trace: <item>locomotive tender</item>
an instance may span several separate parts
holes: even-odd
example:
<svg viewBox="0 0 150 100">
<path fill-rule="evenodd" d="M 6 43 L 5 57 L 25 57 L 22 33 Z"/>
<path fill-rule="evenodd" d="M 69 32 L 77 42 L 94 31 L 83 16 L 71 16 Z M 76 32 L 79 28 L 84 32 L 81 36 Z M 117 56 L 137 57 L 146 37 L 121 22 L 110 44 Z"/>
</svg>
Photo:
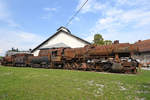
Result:
<svg viewBox="0 0 150 100">
<path fill-rule="evenodd" d="M 138 48 L 135 45 L 127 43 L 118 43 L 120 44 L 103 45 L 99 46 L 93 45 L 88 45 L 82 48 L 59 48 L 45 49 L 41 49 L 39 53 L 39 56 L 34 56 L 31 54 L 16 54 L 9 57 L 5 57 L 3 60 L 3 65 L 22 66 L 27 67 L 46 68 L 65 69 L 83 70 L 94 71 L 114 72 L 123 73 L 135 73 L 137 72 L 138 62 L 133 58 L 133 54 L 138 52 Z"/>
</svg>

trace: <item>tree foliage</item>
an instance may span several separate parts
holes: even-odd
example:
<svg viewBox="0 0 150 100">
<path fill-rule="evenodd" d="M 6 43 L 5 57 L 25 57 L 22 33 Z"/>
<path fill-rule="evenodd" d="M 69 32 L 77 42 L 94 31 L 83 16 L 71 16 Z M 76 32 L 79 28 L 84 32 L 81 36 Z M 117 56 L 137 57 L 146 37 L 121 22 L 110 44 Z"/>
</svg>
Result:
<svg viewBox="0 0 150 100">
<path fill-rule="evenodd" d="M 94 44 L 99 45 L 107 45 L 112 44 L 112 41 L 110 40 L 104 40 L 104 39 L 101 34 L 95 34 L 94 37 L 94 41 L 93 39 Z"/>
<path fill-rule="evenodd" d="M 4 57 L 0 56 L 0 60 Z"/>
<path fill-rule="evenodd" d="M 94 37 L 94 41 L 93 39 L 94 44 L 99 45 L 103 45 L 104 44 L 104 40 L 101 34 L 95 34 Z"/>
<path fill-rule="evenodd" d="M 104 43 L 105 45 L 109 45 L 113 43 L 112 42 L 111 40 L 105 40 Z"/>
</svg>

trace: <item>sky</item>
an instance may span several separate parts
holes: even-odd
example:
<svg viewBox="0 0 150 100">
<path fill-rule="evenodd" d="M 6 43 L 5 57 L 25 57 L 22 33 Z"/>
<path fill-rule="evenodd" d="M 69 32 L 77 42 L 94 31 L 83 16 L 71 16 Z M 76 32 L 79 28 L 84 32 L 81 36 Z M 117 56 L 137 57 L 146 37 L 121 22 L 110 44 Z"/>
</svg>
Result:
<svg viewBox="0 0 150 100">
<path fill-rule="evenodd" d="M 38 45 L 56 32 L 56 31 L 60 26 L 64 26 L 67 22 L 72 16 L 81 6 L 86 0 L 0 0 L 0 56 L 4 55 L 6 51 L 12 48 L 18 48 L 21 50 L 26 50 L 35 48 Z M 98 33 L 102 35 L 105 40 L 118 40 L 121 42 L 128 42 L 133 43 L 136 41 L 141 40 L 150 39 L 150 0 L 88 0 L 88 2 L 81 11 L 74 19 L 67 28 L 75 35 L 88 41 L 92 42 L 94 34 Z"/>
</svg>

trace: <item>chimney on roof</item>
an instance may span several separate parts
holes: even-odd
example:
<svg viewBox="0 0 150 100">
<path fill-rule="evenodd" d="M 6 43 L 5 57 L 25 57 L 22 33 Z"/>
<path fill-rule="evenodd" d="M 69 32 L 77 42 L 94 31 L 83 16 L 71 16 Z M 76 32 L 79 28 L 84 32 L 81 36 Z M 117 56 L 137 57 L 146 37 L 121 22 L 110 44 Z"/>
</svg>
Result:
<svg viewBox="0 0 150 100">
<path fill-rule="evenodd" d="M 114 43 L 115 44 L 119 44 L 119 40 L 115 40 Z"/>
<path fill-rule="evenodd" d="M 65 27 L 62 26 L 56 30 L 59 31 L 64 31 L 68 33 L 71 33 L 70 30 Z"/>
<path fill-rule="evenodd" d="M 138 40 L 138 42 L 141 42 L 141 40 Z"/>
</svg>

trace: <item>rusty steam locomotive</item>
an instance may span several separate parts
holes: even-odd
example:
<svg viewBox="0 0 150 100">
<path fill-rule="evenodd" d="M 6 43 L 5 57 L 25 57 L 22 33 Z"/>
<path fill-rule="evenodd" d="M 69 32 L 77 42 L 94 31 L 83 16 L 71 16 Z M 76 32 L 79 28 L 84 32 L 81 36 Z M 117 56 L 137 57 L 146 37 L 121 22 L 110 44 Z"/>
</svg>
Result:
<svg viewBox="0 0 150 100">
<path fill-rule="evenodd" d="M 11 66 L 27 67 L 42 68 L 47 68 L 64 69 L 68 69 L 73 70 L 71 69 L 78 70 L 97 71 L 111 72 L 126 73 L 135 73 L 137 72 L 138 62 L 133 58 L 133 54 L 138 52 L 138 48 L 135 46 L 131 44 L 127 43 L 120 43 L 118 44 L 104 45 L 100 46 L 92 45 L 88 45 L 82 48 L 57 48 L 45 49 L 41 49 L 38 56 L 34 56 L 31 54 L 21 53 L 23 54 L 16 54 L 9 56 L 4 57 L 2 60 L 2 65 Z"/>
</svg>

